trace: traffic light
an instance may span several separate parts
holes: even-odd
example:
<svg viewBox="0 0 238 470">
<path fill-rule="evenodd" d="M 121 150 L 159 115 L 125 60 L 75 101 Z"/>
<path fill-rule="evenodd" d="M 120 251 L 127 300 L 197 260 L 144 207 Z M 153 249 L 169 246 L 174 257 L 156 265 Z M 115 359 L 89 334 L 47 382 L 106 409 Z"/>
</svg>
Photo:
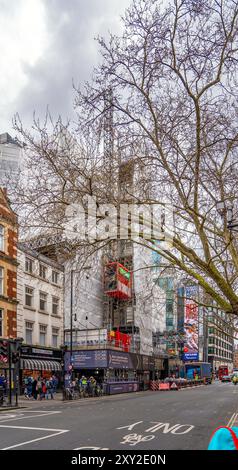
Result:
<svg viewBox="0 0 238 470">
<path fill-rule="evenodd" d="M 0 340 L 0 361 L 6 363 L 8 362 L 8 342 L 5 340 Z"/>
<path fill-rule="evenodd" d="M 12 355 L 12 363 L 14 364 L 18 363 L 19 359 L 20 359 L 20 355 L 19 352 L 13 352 Z"/>
</svg>

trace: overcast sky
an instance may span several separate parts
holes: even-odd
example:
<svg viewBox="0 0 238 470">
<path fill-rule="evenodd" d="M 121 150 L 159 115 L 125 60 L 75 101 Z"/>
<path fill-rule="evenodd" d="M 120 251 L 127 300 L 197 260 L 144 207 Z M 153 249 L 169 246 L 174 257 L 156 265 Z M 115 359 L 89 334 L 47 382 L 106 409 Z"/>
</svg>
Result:
<svg viewBox="0 0 238 470">
<path fill-rule="evenodd" d="M 0 39 L 1 61 L 0 86 L 0 133 L 6 131 L 12 134 L 12 116 L 18 111 L 24 123 L 30 125 L 34 109 L 37 115 L 43 116 L 48 104 L 53 116 L 60 114 L 64 117 L 72 117 L 73 101 L 72 79 L 77 83 L 82 83 L 89 78 L 93 68 L 99 60 L 97 43 L 94 39 L 98 34 L 106 36 L 109 30 L 118 34 L 121 30 L 120 17 L 131 2 L 127 0 L 0 0 Z"/>
</svg>

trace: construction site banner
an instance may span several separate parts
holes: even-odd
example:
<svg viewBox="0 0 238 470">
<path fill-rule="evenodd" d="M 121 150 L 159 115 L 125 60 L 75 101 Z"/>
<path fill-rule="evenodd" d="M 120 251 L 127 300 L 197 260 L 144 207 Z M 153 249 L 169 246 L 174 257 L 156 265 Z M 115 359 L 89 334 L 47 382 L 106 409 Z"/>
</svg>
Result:
<svg viewBox="0 0 238 470">
<path fill-rule="evenodd" d="M 183 360 L 198 360 L 199 358 L 198 344 L 199 340 L 198 323 L 199 308 L 197 303 L 198 297 L 198 286 L 194 285 L 185 287 L 184 292 L 184 328 L 185 338 L 184 353 Z"/>
</svg>

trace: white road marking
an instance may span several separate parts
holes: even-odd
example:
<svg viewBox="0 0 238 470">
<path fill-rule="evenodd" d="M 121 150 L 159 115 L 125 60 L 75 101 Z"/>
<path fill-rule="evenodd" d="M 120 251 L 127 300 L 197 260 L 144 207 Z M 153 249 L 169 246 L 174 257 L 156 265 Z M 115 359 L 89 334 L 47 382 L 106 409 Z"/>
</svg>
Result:
<svg viewBox="0 0 238 470">
<path fill-rule="evenodd" d="M 68 430 L 56 429 L 44 428 L 28 427 L 14 426 L 0 425 L 1 428 L 10 429 L 19 429 L 28 430 L 47 431 L 51 431 L 54 433 L 49 435 L 34 439 L 22 442 L 22 443 L 12 445 L 1 449 L 2 450 L 7 450 L 26 445 L 27 444 L 35 442 L 53 437 L 70 431 Z"/>
<path fill-rule="evenodd" d="M 7 414 L 5 415 L 0 415 L 0 421 L 5 420 L 10 420 L 8 419 L 13 418 L 17 416 L 16 414 Z M 22 414 L 21 415 L 22 417 Z"/>
<path fill-rule="evenodd" d="M 235 421 L 237 417 L 238 413 L 236 413 L 234 412 L 229 421 L 227 424 L 227 427 L 231 427 Z"/>
<path fill-rule="evenodd" d="M 79 447 L 72 450 L 83 450 L 81 449 L 88 450 L 109 450 L 109 448 L 105 448 L 90 446 L 92 447 L 87 446 L 85 447 Z"/>
<path fill-rule="evenodd" d="M 30 416 L 26 416 L 22 413 L 21 412 L 20 417 L 13 417 L 9 419 L 4 418 L 3 421 L 1 418 L 1 422 L 3 423 L 7 421 L 8 422 L 18 420 L 34 418 L 39 417 L 43 417 L 55 414 L 59 414 L 63 412 L 59 411 L 47 411 L 49 412 L 43 411 L 34 411 L 34 413 L 41 413 L 42 414 L 37 414 Z M 33 413 L 32 411 L 24 411 L 24 413 Z M 20 415 L 16 415 L 14 416 L 18 416 Z"/>
<path fill-rule="evenodd" d="M 5 425 L 0 425 L 0 428 L 4 428 L 17 429 L 36 430 L 49 431 L 61 431 L 68 432 L 67 430 L 57 429 L 37 427 L 18 426 L 14 426 L 10 425 L 11 426 Z"/>
<path fill-rule="evenodd" d="M 235 414 L 236 413 L 233 413 L 227 424 L 227 427 L 230 427 L 230 423 L 231 423 Z"/>
</svg>

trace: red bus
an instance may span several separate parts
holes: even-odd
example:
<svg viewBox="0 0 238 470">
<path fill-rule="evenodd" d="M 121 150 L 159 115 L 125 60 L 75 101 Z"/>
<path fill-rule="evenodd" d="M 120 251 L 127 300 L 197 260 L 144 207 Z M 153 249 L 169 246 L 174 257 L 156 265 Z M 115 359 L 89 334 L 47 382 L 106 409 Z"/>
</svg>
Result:
<svg viewBox="0 0 238 470">
<path fill-rule="evenodd" d="M 224 366 L 226 365 L 222 366 L 219 366 L 218 372 L 218 376 L 219 380 L 221 380 L 223 376 L 229 375 L 228 374 L 228 366 Z"/>
</svg>

